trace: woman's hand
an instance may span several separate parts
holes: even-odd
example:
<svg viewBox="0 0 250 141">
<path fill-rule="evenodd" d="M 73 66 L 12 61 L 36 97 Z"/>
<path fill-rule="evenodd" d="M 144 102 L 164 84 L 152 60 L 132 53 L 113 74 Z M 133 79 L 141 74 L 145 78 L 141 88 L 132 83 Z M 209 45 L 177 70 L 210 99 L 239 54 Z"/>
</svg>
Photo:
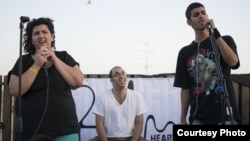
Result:
<svg viewBox="0 0 250 141">
<path fill-rule="evenodd" d="M 49 48 L 43 46 L 36 50 L 34 57 L 35 64 L 38 66 L 41 66 L 45 63 L 49 61 L 53 62 L 55 60 L 56 56 L 54 52 L 55 51 L 51 49 L 47 49 Z"/>
</svg>

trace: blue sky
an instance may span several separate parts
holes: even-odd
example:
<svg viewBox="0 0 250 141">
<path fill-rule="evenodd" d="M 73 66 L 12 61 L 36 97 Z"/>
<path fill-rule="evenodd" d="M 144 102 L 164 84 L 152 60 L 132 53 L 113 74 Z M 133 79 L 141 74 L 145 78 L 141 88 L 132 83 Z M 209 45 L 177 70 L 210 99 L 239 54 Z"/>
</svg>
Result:
<svg viewBox="0 0 250 141">
<path fill-rule="evenodd" d="M 112 67 L 118 65 L 123 66 L 128 74 L 146 74 L 175 73 L 177 55 L 179 50 L 184 46 L 190 43 L 194 38 L 193 29 L 186 24 L 185 11 L 186 7 L 193 1 L 189 0 L 176 0 L 172 1 L 168 0 L 92 0 L 89 5 L 87 0 L 45 0 L 41 1 L 31 0 L 1 0 L 0 11 L 1 22 L 0 31 L 0 44 L 1 48 L 0 59 L 0 75 L 6 75 L 16 61 L 19 56 L 20 40 L 20 30 L 19 25 L 21 16 L 27 16 L 31 19 L 41 17 L 49 17 L 55 20 L 56 44 L 56 50 L 67 50 L 80 64 L 82 71 L 86 74 L 107 74 Z M 240 68 L 231 72 L 235 74 L 250 73 L 249 56 L 249 48 L 250 20 L 249 16 L 250 10 L 250 1 L 244 0 L 237 1 L 231 0 L 200 0 L 205 6 L 209 17 L 214 19 L 216 26 L 222 35 L 231 35 L 234 39 L 237 45 L 241 64 Z"/>
</svg>

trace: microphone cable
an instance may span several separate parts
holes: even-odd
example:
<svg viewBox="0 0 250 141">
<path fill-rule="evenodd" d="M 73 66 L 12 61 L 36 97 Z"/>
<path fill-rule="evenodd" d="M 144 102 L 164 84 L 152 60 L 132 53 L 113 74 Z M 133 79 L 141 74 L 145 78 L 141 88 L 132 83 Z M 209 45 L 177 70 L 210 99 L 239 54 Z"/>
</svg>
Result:
<svg viewBox="0 0 250 141">
<path fill-rule="evenodd" d="M 46 91 L 46 98 L 44 110 L 39 123 L 37 128 L 34 133 L 33 136 L 35 136 L 40 128 L 41 125 L 43 121 L 47 110 L 48 102 L 49 98 L 48 100 L 49 96 L 49 78 L 48 71 L 45 65 L 45 64 L 44 62 L 43 67 L 46 77 L 46 86 L 47 84 L 46 88 L 47 86 Z"/>
</svg>

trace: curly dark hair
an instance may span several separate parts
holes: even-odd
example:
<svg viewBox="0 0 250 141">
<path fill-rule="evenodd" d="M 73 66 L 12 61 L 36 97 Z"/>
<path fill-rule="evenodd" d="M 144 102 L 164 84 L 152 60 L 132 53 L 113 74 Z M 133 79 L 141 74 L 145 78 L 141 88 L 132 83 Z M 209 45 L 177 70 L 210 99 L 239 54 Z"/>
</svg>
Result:
<svg viewBox="0 0 250 141">
<path fill-rule="evenodd" d="M 35 26 L 42 25 L 42 24 L 46 25 L 51 33 L 52 34 L 54 34 L 54 39 L 51 44 L 52 48 L 56 49 L 55 48 L 55 34 L 53 22 L 54 22 L 53 20 L 49 18 L 42 17 L 37 19 L 31 19 L 33 20 L 29 22 L 26 27 L 24 33 L 24 43 L 23 41 L 24 48 L 24 52 L 30 54 L 34 54 L 36 50 L 35 46 L 32 43 L 32 33 Z"/>
</svg>

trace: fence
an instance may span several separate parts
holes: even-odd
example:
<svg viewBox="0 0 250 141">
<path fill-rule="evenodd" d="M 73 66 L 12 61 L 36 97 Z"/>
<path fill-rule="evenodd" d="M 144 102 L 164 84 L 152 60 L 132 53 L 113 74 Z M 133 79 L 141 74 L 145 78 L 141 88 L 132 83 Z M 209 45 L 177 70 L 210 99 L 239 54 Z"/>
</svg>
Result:
<svg viewBox="0 0 250 141">
<path fill-rule="evenodd" d="M 0 125 L 0 131 L 1 135 L 0 137 L 0 141 L 13 141 L 14 127 L 14 122 L 13 122 L 14 117 L 13 110 L 13 105 L 14 97 L 13 97 L 9 94 L 9 90 L 7 84 L 7 76 L 0 76 L 1 87 L 0 88 L 1 92 L 0 101 L 1 101 L 0 108 L 1 112 L 0 113 L 0 120 L 1 118 Z"/>
<path fill-rule="evenodd" d="M 0 74 L 0 81 L 1 85 L 0 90 L 1 90 L 0 101 L 1 101 L 0 108 L 1 112 L 0 113 L 0 141 L 14 141 L 15 123 L 15 118 L 14 109 L 13 111 L 14 104 L 13 104 L 15 99 L 9 93 L 9 91 L 7 83 L 7 76 L 1 76 Z M 236 75 L 232 74 L 233 85 L 237 100 L 238 107 L 242 118 L 241 124 L 249 124 L 250 119 L 249 115 L 250 95 L 250 74 L 242 74 Z M 131 78 L 144 77 L 174 77 L 174 74 L 161 74 L 157 75 L 149 75 L 151 76 L 143 75 L 129 75 L 127 76 Z M 101 75 L 87 75 L 84 77 L 89 78 L 105 78 L 109 76 L 105 74 L 103 74 L 105 75 L 99 74 Z"/>
</svg>

